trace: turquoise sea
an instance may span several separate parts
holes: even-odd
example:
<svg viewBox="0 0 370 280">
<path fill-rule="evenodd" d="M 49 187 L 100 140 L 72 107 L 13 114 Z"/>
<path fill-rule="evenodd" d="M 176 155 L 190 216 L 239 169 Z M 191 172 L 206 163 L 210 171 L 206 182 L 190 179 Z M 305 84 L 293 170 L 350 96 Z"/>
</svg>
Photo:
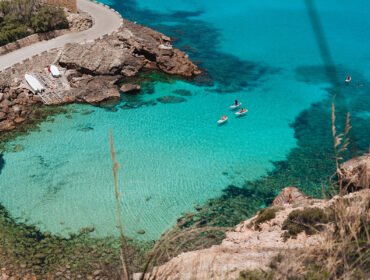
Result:
<svg viewBox="0 0 370 280">
<path fill-rule="evenodd" d="M 41 229 L 63 234 L 78 231 L 80 227 L 95 226 L 98 236 L 117 234 L 109 134 L 112 127 L 117 160 L 120 165 L 118 179 L 125 231 L 128 236 L 138 237 L 137 231 L 143 229 L 146 233 L 138 238 L 154 239 L 184 212 L 193 211 L 194 207 L 220 195 L 229 184 L 240 187 L 247 181 L 256 180 L 278 168 L 294 178 L 282 182 L 281 188 L 292 182 L 309 194 L 317 194 L 317 176 L 295 175 L 302 170 L 311 170 L 310 174 L 329 174 L 332 170 L 322 168 L 317 162 L 332 160 L 330 105 L 334 93 L 336 97 L 339 130 L 343 127 L 345 114 L 350 111 L 352 122 L 352 140 L 349 153 L 352 157 L 369 150 L 370 130 L 369 126 L 370 110 L 370 2 L 365 0 L 341 1 L 328 0 L 315 2 L 335 68 L 328 68 L 342 83 L 333 85 L 328 78 L 313 30 L 303 1 L 251 0 L 247 1 L 141 0 L 102 1 L 117 10 L 126 18 L 151 27 L 174 38 L 175 46 L 189 53 L 191 57 L 206 73 L 192 81 L 181 80 L 153 73 L 149 74 L 143 87 L 143 94 L 133 97 L 123 97 L 120 104 L 103 108 L 81 105 L 68 105 L 72 118 L 58 115 L 40 125 L 40 130 L 20 137 L 8 144 L 8 149 L 2 156 L 4 162 L 0 174 L 0 202 L 14 215 L 38 224 Z M 236 98 L 250 110 L 246 116 L 237 119 L 229 108 Z M 186 90 L 185 103 L 163 104 L 155 100 L 164 96 L 179 96 L 179 90 Z M 230 117 L 226 124 L 218 126 L 217 121 L 224 113 Z M 310 154 L 316 161 L 298 159 L 295 154 Z M 353 77 L 350 85 L 343 84 L 347 74 Z M 16 146 L 24 148 L 16 152 L 12 151 Z M 315 153 L 315 147 L 320 147 L 320 152 Z"/>
</svg>

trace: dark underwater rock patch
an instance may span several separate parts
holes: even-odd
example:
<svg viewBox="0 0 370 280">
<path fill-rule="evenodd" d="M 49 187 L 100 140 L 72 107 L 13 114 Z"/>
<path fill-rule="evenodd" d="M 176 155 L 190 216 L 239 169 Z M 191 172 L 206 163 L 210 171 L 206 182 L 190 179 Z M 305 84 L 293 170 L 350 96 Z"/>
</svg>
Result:
<svg viewBox="0 0 370 280">
<path fill-rule="evenodd" d="M 92 130 L 95 128 L 89 127 L 86 127 L 78 129 L 78 131 L 85 132 L 87 132 Z"/>
<path fill-rule="evenodd" d="M 118 111 L 118 110 L 114 105 L 113 107 L 107 106 L 108 107 L 103 107 L 105 111 L 109 112 L 113 112 L 113 113 Z"/>
<path fill-rule="evenodd" d="M 120 108 L 125 110 L 128 109 L 135 109 L 139 108 L 143 106 L 153 106 L 157 104 L 158 103 L 154 100 L 145 101 L 139 100 L 137 101 L 129 101 L 124 103 Z"/>
<path fill-rule="evenodd" d="M 24 150 L 24 146 L 20 144 L 17 144 L 12 150 L 12 152 L 16 152 L 23 151 Z"/>
<path fill-rule="evenodd" d="M 3 155 L 0 150 L 0 175 L 1 173 L 1 172 L 5 165 L 5 161 L 3 157 Z"/>
<path fill-rule="evenodd" d="M 80 113 L 83 115 L 88 115 L 95 112 L 95 110 L 86 110 Z"/>
<path fill-rule="evenodd" d="M 157 101 L 158 101 L 164 104 L 172 104 L 185 102 L 188 101 L 184 98 L 175 96 L 166 96 L 158 98 L 157 97 Z"/>
<path fill-rule="evenodd" d="M 186 96 L 192 96 L 192 94 L 189 90 L 181 89 L 176 89 L 178 90 L 174 90 L 171 92 L 177 95 Z"/>
</svg>

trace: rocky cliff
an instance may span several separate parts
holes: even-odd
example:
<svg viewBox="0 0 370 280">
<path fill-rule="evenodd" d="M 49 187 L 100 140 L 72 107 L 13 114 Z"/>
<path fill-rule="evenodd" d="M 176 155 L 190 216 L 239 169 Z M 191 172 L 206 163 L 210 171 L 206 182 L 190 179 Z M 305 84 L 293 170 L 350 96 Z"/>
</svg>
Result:
<svg viewBox="0 0 370 280">
<path fill-rule="evenodd" d="M 359 227 L 359 220 L 368 225 L 370 221 L 370 212 L 369 208 L 370 200 L 369 180 L 368 179 L 357 185 L 357 191 L 343 196 L 338 195 L 329 200 L 321 199 L 312 199 L 304 195 L 295 187 L 284 188 L 279 195 L 275 198 L 271 207 L 260 211 L 257 215 L 238 225 L 231 231 L 227 232 L 226 237 L 221 244 L 207 249 L 183 253 L 161 266 L 154 268 L 152 272 L 145 275 L 144 279 L 150 280 L 159 279 L 176 280 L 205 279 L 255 279 L 285 279 L 289 276 L 300 276 L 293 279 L 303 279 L 305 262 L 310 256 L 315 256 L 317 250 L 328 251 L 332 254 L 329 264 L 336 257 L 335 250 L 329 246 L 334 243 L 337 247 L 339 242 L 333 242 L 333 236 L 341 235 L 342 228 L 346 228 L 356 231 Z M 367 154 L 342 164 L 340 174 L 347 174 L 346 180 L 358 182 L 359 174 L 363 174 L 361 170 L 368 170 L 370 166 L 370 158 Z M 329 279 L 330 269 L 324 272 L 327 278 L 309 278 L 312 279 Z M 143 274 L 137 273 L 133 278 L 138 280 Z M 352 236 L 347 232 L 350 241 Z M 356 247 L 353 251 L 360 250 Z M 249 275 L 244 278 L 243 275 Z"/>
<path fill-rule="evenodd" d="M 143 69 L 157 69 L 169 74 L 175 74 L 190 77 L 201 73 L 198 69 L 188 58 L 187 54 L 177 49 L 172 48 L 170 38 L 162 34 L 144 26 L 135 24 L 129 21 L 125 20 L 120 30 L 112 35 L 94 42 L 83 44 L 71 44 L 66 46 L 59 61 L 60 65 L 69 69 L 74 69 L 82 73 L 94 75 L 114 75 L 133 76 Z"/>
</svg>

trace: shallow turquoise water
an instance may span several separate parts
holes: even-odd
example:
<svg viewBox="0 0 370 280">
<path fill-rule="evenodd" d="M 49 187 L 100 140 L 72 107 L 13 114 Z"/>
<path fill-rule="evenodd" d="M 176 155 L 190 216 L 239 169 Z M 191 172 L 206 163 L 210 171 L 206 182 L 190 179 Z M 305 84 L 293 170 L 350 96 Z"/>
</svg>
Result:
<svg viewBox="0 0 370 280">
<path fill-rule="evenodd" d="M 111 110 L 83 105 L 73 105 L 72 120 L 60 115 L 55 117 L 55 121 L 42 123 L 39 130 L 8 144 L 10 149 L 16 145 L 22 145 L 25 150 L 4 153 L 5 164 L 0 174 L 0 201 L 15 215 L 30 217 L 32 222 L 41 222 L 41 228 L 63 233 L 75 231 L 84 226 L 95 226 L 98 235 L 109 235 L 117 232 L 109 143 L 109 129 L 113 129 L 115 147 L 120 168 L 118 178 L 126 234 L 136 236 L 136 230 L 144 229 L 147 233 L 140 238 L 153 239 L 183 212 L 191 211 L 193 207 L 219 195 L 227 185 L 242 185 L 244 181 L 256 179 L 274 167 L 270 162 L 284 160 L 289 151 L 296 146 L 295 131 L 290 125 L 302 111 L 330 96 L 326 89 L 330 86 L 328 80 L 316 78 L 310 67 L 322 64 L 303 3 L 292 1 L 282 4 L 275 1 L 185 1 L 145 1 L 138 5 L 133 1 L 107 2 L 126 17 L 151 26 L 169 35 L 178 37 L 177 46 L 188 51 L 192 59 L 203 60 L 200 65 L 208 69 L 211 82 L 206 86 L 198 80 L 194 82 L 175 81 L 168 83 L 161 81 L 154 82 L 154 93 L 139 96 L 140 101 L 150 101 L 162 96 L 173 95 L 175 89 L 188 89 L 192 94 L 183 103 L 150 105 L 126 110 L 125 101 Z M 370 53 L 368 49 L 370 39 L 368 26 L 370 20 L 365 17 L 370 5 L 363 1 L 355 1 L 339 7 L 333 0 L 318 6 L 333 55 L 343 77 L 350 68 L 361 74 L 354 82 L 365 83 L 359 102 L 352 104 L 350 97 L 343 97 L 353 114 L 368 122 L 370 97 L 366 94 Z M 238 119 L 227 109 L 236 97 L 250 109 L 247 116 Z M 229 116 L 229 122 L 219 127 L 216 122 L 223 113 Z M 308 67 L 303 79 L 299 77 L 298 67 Z M 94 112 L 86 115 L 80 113 L 93 108 Z M 361 135 L 369 136 L 369 130 L 365 128 Z"/>
</svg>

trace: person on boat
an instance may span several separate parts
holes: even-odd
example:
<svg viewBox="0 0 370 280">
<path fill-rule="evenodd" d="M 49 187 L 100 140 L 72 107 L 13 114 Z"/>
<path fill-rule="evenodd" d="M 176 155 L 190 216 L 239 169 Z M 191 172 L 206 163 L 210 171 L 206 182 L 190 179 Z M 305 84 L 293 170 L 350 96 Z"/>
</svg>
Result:
<svg viewBox="0 0 370 280">
<path fill-rule="evenodd" d="M 244 111 L 242 107 L 239 111 L 239 113 L 242 113 Z"/>
<path fill-rule="evenodd" d="M 223 115 L 221 119 L 224 120 L 228 117 L 225 115 L 224 116 Z"/>
<path fill-rule="evenodd" d="M 351 76 L 348 76 L 345 81 L 347 83 L 349 83 L 351 80 Z"/>
<path fill-rule="evenodd" d="M 236 98 L 235 100 L 235 106 L 239 105 L 238 104 L 238 100 Z"/>
</svg>

